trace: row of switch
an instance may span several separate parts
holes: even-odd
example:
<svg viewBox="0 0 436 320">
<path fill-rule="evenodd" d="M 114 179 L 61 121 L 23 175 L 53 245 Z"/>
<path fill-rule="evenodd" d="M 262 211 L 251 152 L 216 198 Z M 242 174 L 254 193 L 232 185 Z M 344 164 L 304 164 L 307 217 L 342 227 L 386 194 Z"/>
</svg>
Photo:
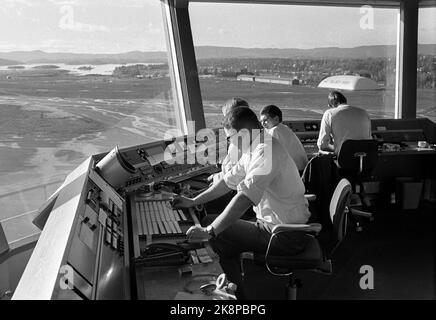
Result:
<svg viewBox="0 0 436 320">
<path fill-rule="evenodd" d="M 146 174 L 140 169 L 144 176 L 145 180 L 140 176 L 136 176 L 129 180 L 125 183 L 125 187 L 128 187 L 152 180 L 163 173 L 163 174 L 167 175 L 172 174 L 168 178 L 180 177 L 187 174 L 192 173 L 204 167 L 203 165 L 184 165 L 176 164 L 167 167 L 167 168 L 162 169 L 162 166 L 155 166 L 154 172 L 157 174 L 151 173 L 153 174 Z"/>
<path fill-rule="evenodd" d="M 124 251 L 124 245 L 122 233 L 122 230 L 118 225 L 112 218 L 108 217 L 106 220 L 105 236 L 105 240 L 106 244 L 110 245 L 113 249 L 117 250 L 122 254 Z"/>
</svg>

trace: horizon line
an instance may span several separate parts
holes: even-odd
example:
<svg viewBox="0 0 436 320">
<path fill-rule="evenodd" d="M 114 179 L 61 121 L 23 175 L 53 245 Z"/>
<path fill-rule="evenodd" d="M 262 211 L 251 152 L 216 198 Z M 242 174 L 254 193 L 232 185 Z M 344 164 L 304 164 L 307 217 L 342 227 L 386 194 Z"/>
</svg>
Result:
<svg viewBox="0 0 436 320">
<path fill-rule="evenodd" d="M 352 49 L 366 47 L 383 47 L 396 46 L 396 44 L 374 44 L 372 45 L 363 45 L 347 47 L 330 46 L 307 48 L 283 47 L 284 48 L 270 47 L 246 47 L 228 46 L 208 45 L 204 45 L 194 46 L 194 48 L 208 47 L 215 48 L 238 49 L 251 50 L 294 50 L 305 51 L 321 49 Z M 167 53 L 167 50 L 148 50 L 150 51 L 134 50 L 126 51 L 114 53 L 106 53 L 102 52 L 96 53 L 76 52 L 60 51 L 48 51 L 40 49 L 31 49 L 29 50 L 20 50 L 0 51 L 0 54 L 6 54 L 22 52 L 22 53 L 39 52 L 51 54 L 74 54 L 81 55 L 79 54 L 92 55 L 115 55 L 131 53 L 135 52 L 142 53 Z M 418 45 L 423 45 L 436 46 L 436 43 L 418 43 Z"/>
</svg>

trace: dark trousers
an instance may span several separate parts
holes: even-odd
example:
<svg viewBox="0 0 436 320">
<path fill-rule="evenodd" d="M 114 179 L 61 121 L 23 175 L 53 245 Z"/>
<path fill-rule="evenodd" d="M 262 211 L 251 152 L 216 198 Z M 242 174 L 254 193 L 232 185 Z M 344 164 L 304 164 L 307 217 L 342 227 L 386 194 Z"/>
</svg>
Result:
<svg viewBox="0 0 436 320">
<path fill-rule="evenodd" d="M 306 188 L 306 193 L 312 193 L 316 195 L 316 200 L 312 203 L 309 204 L 312 215 L 310 221 L 311 222 L 318 222 L 322 224 L 323 231 L 327 231 L 331 230 L 332 226 L 329 210 L 330 203 L 333 193 L 338 181 L 338 177 L 337 168 L 334 161 L 334 155 L 330 154 L 324 155 L 321 154 L 311 159 L 303 173 L 302 178 Z"/>
<path fill-rule="evenodd" d="M 271 236 L 271 226 L 261 220 L 250 221 L 239 219 L 215 238 L 209 241 L 213 249 L 219 256 L 220 260 L 220 264 L 229 281 L 237 285 L 236 297 L 240 300 L 245 299 L 246 295 L 244 291 L 240 255 L 244 252 L 251 252 L 259 254 L 263 256 L 266 252 Z M 270 249 L 270 253 L 275 256 L 290 256 L 303 251 L 306 245 L 308 238 L 304 233 L 295 232 L 293 233 L 284 233 L 274 239 L 277 241 L 273 241 Z M 209 215 L 202 220 L 202 226 L 210 225 L 217 216 Z"/>
<path fill-rule="evenodd" d="M 243 281 L 241 273 L 240 254 L 243 252 L 258 252 L 262 253 L 266 252 L 271 233 L 270 228 L 267 224 L 259 220 L 254 221 L 250 221 L 239 219 L 228 228 L 222 232 L 214 239 L 210 241 L 212 248 L 220 257 L 220 264 L 229 281 L 235 283 L 237 287 L 236 295 L 238 299 L 244 299 L 245 297 L 243 286 Z M 213 222 L 217 215 L 207 215 L 202 221 L 202 225 L 206 226 Z"/>
</svg>

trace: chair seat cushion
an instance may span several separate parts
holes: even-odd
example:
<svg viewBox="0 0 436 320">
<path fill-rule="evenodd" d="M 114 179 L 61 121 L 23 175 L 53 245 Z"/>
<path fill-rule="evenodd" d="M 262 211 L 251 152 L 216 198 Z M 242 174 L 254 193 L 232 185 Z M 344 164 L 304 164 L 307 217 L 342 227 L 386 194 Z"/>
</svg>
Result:
<svg viewBox="0 0 436 320">
<path fill-rule="evenodd" d="M 309 269 L 315 269 L 321 264 L 323 257 L 322 251 L 319 244 L 317 239 L 311 236 L 306 243 L 305 249 L 299 253 L 292 255 L 268 255 L 268 266 L 276 268 L 283 268 L 288 270 Z M 260 254 L 254 253 L 254 262 L 259 263 L 265 264 L 265 256 Z"/>
</svg>

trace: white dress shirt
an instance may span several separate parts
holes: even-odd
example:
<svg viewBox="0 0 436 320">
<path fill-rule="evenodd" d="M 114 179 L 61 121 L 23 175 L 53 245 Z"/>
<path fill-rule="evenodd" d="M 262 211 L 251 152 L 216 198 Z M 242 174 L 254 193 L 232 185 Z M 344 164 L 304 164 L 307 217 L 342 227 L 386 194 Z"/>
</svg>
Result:
<svg viewBox="0 0 436 320">
<path fill-rule="evenodd" d="M 327 109 L 322 117 L 319 135 L 317 143 L 319 149 L 329 151 L 327 150 L 329 143 L 333 145 L 335 154 L 339 154 L 340 149 L 344 140 L 353 139 L 359 140 L 364 139 L 371 139 L 371 121 L 367 112 L 363 109 L 345 104 L 342 104 L 334 108 Z"/>
<path fill-rule="evenodd" d="M 277 124 L 279 125 L 267 130 L 267 132 L 277 139 L 288 153 L 294 161 L 299 171 L 303 171 L 307 164 L 308 160 L 306 152 L 301 142 L 292 130 L 287 126 L 281 123 Z"/>
<path fill-rule="evenodd" d="M 295 164 L 278 140 L 267 134 L 265 134 L 264 142 L 260 140 L 261 133 L 253 141 L 250 149 L 244 152 L 240 160 L 224 176 L 224 180 L 227 186 L 242 193 L 250 199 L 254 205 L 254 209 L 257 218 L 271 224 L 294 223 L 306 223 L 310 215 L 308 208 L 308 203 L 304 196 L 305 188 Z"/>
<path fill-rule="evenodd" d="M 213 183 L 215 183 L 221 179 L 227 172 L 231 170 L 231 169 L 237 162 L 231 157 L 232 153 L 233 155 L 235 151 L 237 155 L 237 147 L 231 143 L 228 148 L 227 154 L 225 158 L 223 160 L 221 164 L 221 172 L 217 173 L 213 175 Z M 236 187 L 233 189 L 236 190 Z"/>
</svg>

